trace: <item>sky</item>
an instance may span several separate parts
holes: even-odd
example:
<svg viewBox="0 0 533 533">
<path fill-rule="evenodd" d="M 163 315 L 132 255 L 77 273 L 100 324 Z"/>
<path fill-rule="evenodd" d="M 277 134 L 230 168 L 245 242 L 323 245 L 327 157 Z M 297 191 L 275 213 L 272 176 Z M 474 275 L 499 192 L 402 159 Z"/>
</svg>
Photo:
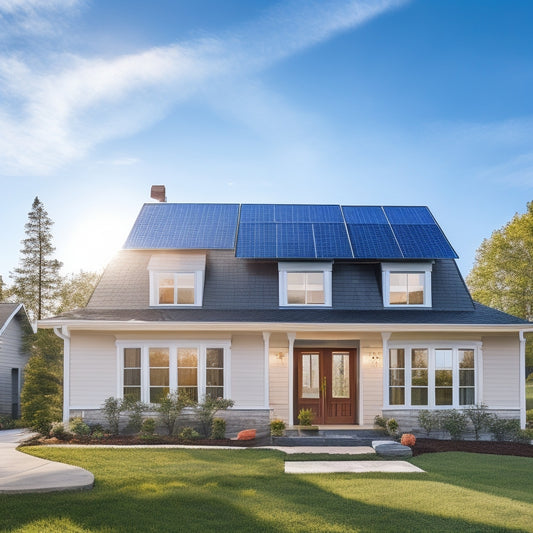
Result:
<svg viewBox="0 0 533 533">
<path fill-rule="evenodd" d="M 526 0 L 193 0 L 0 0 L 0 223 L 2 227 L 0 273 L 9 284 L 9 273 L 18 265 L 25 224 L 35 195 L 40 198 L 53 222 L 55 257 L 64 263 L 63 273 L 101 269 L 124 241 L 153 184 L 166 184 L 168 202 L 313 203 L 356 205 L 428 205 L 460 257 L 458 264 L 465 277 L 472 267 L 478 245 L 533 201 L 533 38 L 533 2 Z"/>
</svg>

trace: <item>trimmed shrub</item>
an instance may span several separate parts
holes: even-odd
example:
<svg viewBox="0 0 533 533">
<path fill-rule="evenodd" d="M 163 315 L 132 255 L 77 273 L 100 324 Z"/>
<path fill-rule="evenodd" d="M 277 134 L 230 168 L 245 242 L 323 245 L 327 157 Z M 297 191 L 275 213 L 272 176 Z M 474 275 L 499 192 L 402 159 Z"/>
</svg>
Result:
<svg viewBox="0 0 533 533">
<path fill-rule="evenodd" d="M 141 435 L 144 437 L 152 437 L 154 434 L 156 426 L 156 421 L 152 418 L 147 418 L 142 422 L 141 429 Z"/>
<path fill-rule="evenodd" d="M 380 428 L 385 429 L 387 428 L 387 418 L 384 417 L 380 415 L 376 415 L 374 419 L 374 425 Z"/>
<path fill-rule="evenodd" d="M 14 429 L 16 426 L 16 421 L 10 416 L 7 415 L 3 416 L 4 415 L 0 416 L 0 429 Z"/>
<path fill-rule="evenodd" d="M 312 409 L 301 409 L 298 414 L 298 418 L 300 425 L 305 426 L 311 426 L 315 415 Z"/>
<path fill-rule="evenodd" d="M 158 418 L 162 425 L 166 427 L 169 436 L 172 436 L 175 432 L 177 428 L 177 422 L 180 415 L 184 408 L 194 405 L 194 401 L 190 397 L 190 396 L 182 392 L 172 392 L 162 399 L 160 403 L 156 408 L 158 414 Z"/>
<path fill-rule="evenodd" d="M 207 437 L 210 435 L 214 417 L 218 411 L 226 410 L 234 405 L 234 400 L 222 398 L 213 398 L 206 396 L 201 403 L 199 403 L 194 406 L 196 413 L 202 426 L 204 436 Z"/>
<path fill-rule="evenodd" d="M 467 416 L 463 413 L 454 409 L 444 412 L 440 415 L 441 423 L 441 427 L 449 433 L 452 440 L 461 440 L 463 435 L 467 428 L 468 422 Z"/>
<path fill-rule="evenodd" d="M 183 439 L 184 440 L 196 440 L 200 438 L 201 436 L 198 432 L 191 427 L 187 426 L 183 428 L 179 434 L 179 438 Z"/>
<path fill-rule="evenodd" d="M 69 429 L 70 433 L 71 433 L 77 437 L 82 437 L 89 436 L 91 432 L 89 425 L 85 423 L 81 417 L 74 417 L 69 422 Z"/>
<path fill-rule="evenodd" d="M 226 428 L 226 421 L 221 418 L 214 418 L 212 424 L 212 428 L 210 438 L 214 440 L 220 440 L 225 438 Z"/>
<path fill-rule="evenodd" d="M 140 432 L 142 427 L 143 421 L 143 413 L 148 409 L 147 405 L 140 401 L 134 400 L 130 398 L 125 398 L 123 401 L 123 409 L 128 412 L 128 417 L 129 419 L 127 427 L 138 433 Z"/>
<path fill-rule="evenodd" d="M 435 411 L 425 410 L 420 410 L 418 416 L 418 423 L 421 428 L 426 432 L 426 436 L 430 435 L 431 431 L 440 429 L 440 419 L 439 412 Z"/>
<path fill-rule="evenodd" d="M 63 422 L 53 422 L 51 426 L 50 433 L 49 432 L 50 437 L 54 437 L 60 440 L 64 440 L 68 438 L 69 437 L 69 433 L 65 428 Z"/>
<path fill-rule="evenodd" d="M 465 411 L 466 416 L 468 417 L 472 425 L 474 430 L 475 440 L 479 440 L 479 434 L 484 430 L 488 430 L 491 422 L 492 416 L 487 410 L 487 406 L 484 404 L 479 404 L 481 405 L 469 406 Z"/>
<path fill-rule="evenodd" d="M 270 422 L 270 427 L 271 435 L 276 437 L 283 436 L 286 426 L 285 422 L 283 420 L 279 419 L 275 419 Z"/>
<path fill-rule="evenodd" d="M 387 432 L 390 436 L 397 437 L 399 429 L 399 425 L 397 421 L 393 418 L 391 418 L 387 420 L 386 427 Z"/>
<path fill-rule="evenodd" d="M 402 445 L 411 447 L 415 445 L 416 441 L 416 437 L 412 434 L 404 433 L 406 434 L 402 434 L 400 442 Z"/>
<path fill-rule="evenodd" d="M 112 397 L 108 397 L 110 398 L 105 399 L 102 409 L 104 416 L 108 423 L 110 432 L 114 435 L 119 435 L 119 429 L 120 415 L 125 409 L 125 404 L 124 400 Z"/>
<path fill-rule="evenodd" d="M 489 429 L 492 434 L 493 440 L 500 441 L 517 440 L 520 430 L 520 424 L 519 420 L 513 419 L 506 419 L 500 418 L 494 415 L 490 423 Z"/>
</svg>

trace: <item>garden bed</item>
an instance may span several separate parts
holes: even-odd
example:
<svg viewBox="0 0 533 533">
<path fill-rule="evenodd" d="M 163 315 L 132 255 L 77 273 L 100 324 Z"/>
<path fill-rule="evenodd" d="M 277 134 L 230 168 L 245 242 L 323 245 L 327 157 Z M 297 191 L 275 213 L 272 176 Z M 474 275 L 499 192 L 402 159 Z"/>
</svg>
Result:
<svg viewBox="0 0 533 533">
<path fill-rule="evenodd" d="M 533 445 L 521 443 L 513 442 L 476 441 L 456 440 L 444 440 L 421 438 L 417 438 L 416 442 L 412 450 L 414 456 L 429 453 L 455 451 L 488 454 L 505 455 L 509 455 L 525 457 L 533 457 Z"/>
</svg>

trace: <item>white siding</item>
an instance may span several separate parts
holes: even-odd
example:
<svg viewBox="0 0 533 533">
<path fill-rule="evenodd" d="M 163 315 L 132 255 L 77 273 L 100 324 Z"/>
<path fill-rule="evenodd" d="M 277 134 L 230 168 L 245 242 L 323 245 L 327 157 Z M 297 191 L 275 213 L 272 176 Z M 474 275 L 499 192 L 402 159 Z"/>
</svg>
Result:
<svg viewBox="0 0 533 533">
<path fill-rule="evenodd" d="M 483 337 L 483 402 L 493 409 L 504 408 L 519 408 L 519 344 L 518 335 L 511 337 Z"/>
<path fill-rule="evenodd" d="M 235 402 L 235 408 L 253 408 L 264 407 L 264 345 L 262 335 L 235 335 L 232 337 L 231 350 L 231 397 Z"/>
<path fill-rule="evenodd" d="M 382 374 L 383 370 L 382 343 L 381 336 L 367 335 L 361 336 L 359 360 L 360 392 L 358 400 L 363 404 L 359 410 L 361 417 L 358 424 L 365 425 L 373 424 L 374 417 L 381 413 L 383 402 L 383 383 Z M 372 360 L 372 355 L 376 356 L 378 360 Z"/>
<path fill-rule="evenodd" d="M 82 409 L 99 408 L 107 397 L 117 397 L 116 352 L 115 337 L 111 335 L 73 332 L 71 336 L 70 387 L 70 409 Z"/>
<path fill-rule="evenodd" d="M 28 355 L 23 353 L 22 348 L 22 340 L 23 332 L 18 318 L 13 318 L 0 338 L 0 414 L 11 415 L 12 409 L 12 397 L 11 372 L 13 368 L 19 368 L 19 373 L 20 387 L 22 384 L 23 370 L 28 360 Z"/>
</svg>

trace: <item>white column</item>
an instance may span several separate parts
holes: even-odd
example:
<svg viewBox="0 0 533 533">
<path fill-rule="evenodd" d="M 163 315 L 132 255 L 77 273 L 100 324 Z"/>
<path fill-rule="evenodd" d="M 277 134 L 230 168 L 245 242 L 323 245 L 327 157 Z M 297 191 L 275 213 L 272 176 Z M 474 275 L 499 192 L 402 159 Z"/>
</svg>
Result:
<svg viewBox="0 0 533 533">
<path fill-rule="evenodd" d="M 294 382 L 294 342 L 296 337 L 296 333 L 287 333 L 289 343 L 288 358 L 288 381 L 289 379 L 288 387 L 289 399 L 288 397 L 289 413 L 289 425 L 292 426 L 294 422 Z"/>
<path fill-rule="evenodd" d="M 269 332 L 263 332 L 264 350 L 264 404 L 266 409 L 269 409 L 270 405 L 269 404 L 269 341 L 271 333 Z"/>
<path fill-rule="evenodd" d="M 60 327 L 54 327 L 54 333 L 64 341 L 63 378 L 63 422 L 68 423 L 70 416 L 70 337 L 67 326 Z"/>
<path fill-rule="evenodd" d="M 524 335 L 524 331 L 520 331 L 519 334 L 520 345 L 519 346 L 519 394 L 520 416 L 520 427 L 525 430 L 526 422 L 526 402 L 525 387 L 526 383 L 525 368 L 525 354 L 526 340 Z"/>
<path fill-rule="evenodd" d="M 382 400 L 383 407 L 388 407 L 389 403 L 389 355 L 388 342 L 391 336 L 391 332 L 381 332 L 382 339 L 382 343 L 383 357 L 382 356 L 383 366 L 382 376 L 383 382 L 383 402 Z"/>
</svg>

